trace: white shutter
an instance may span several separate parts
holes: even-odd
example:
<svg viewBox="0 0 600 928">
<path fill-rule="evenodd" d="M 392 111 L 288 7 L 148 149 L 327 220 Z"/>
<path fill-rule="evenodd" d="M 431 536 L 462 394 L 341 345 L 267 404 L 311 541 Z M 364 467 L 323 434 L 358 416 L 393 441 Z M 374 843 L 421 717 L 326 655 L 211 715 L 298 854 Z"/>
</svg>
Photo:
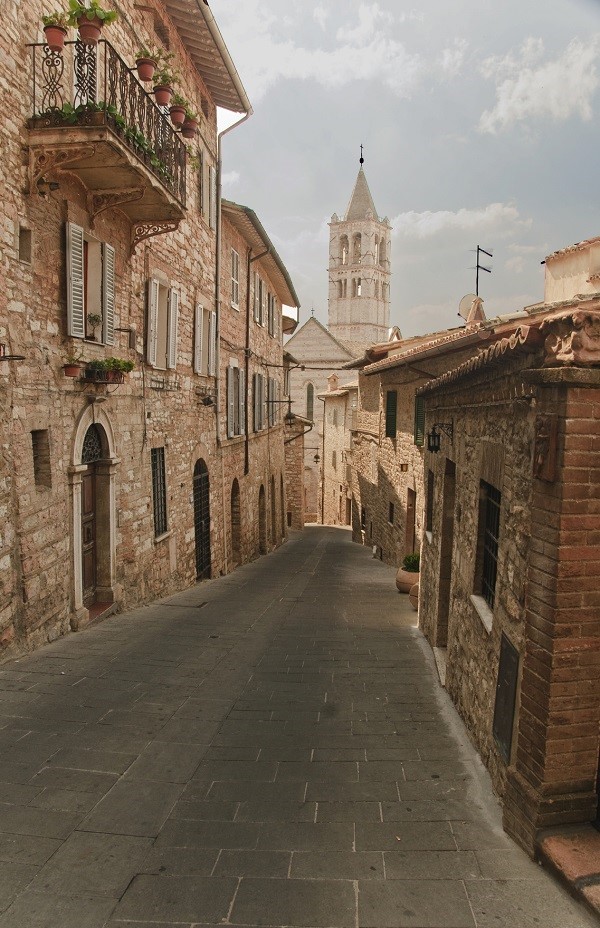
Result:
<svg viewBox="0 0 600 928">
<path fill-rule="evenodd" d="M 234 433 L 234 385 L 233 370 L 229 365 L 226 370 L 227 411 L 227 435 L 230 439 Z"/>
<path fill-rule="evenodd" d="M 194 372 L 198 374 L 202 372 L 202 349 L 203 327 L 203 308 L 201 304 L 196 304 L 195 308 L 194 323 L 194 344 L 193 367 Z"/>
<path fill-rule="evenodd" d="M 278 402 L 276 408 L 277 412 L 276 421 L 280 424 L 282 417 L 282 405 L 281 401 L 282 397 L 281 392 L 281 383 L 278 381 L 276 389 L 276 395 Z"/>
<path fill-rule="evenodd" d="M 216 171 L 214 167 L 209 167 L 209 184 L 210 206 L 210 212 L 209 223 L 211 228 L 215 229 L 217 222 L 217 194 Z"/>
<path fill-rule="evenodd" d="M 177 363 L 178 316 L 179 314 L 179 293 L 170 288 L 168 298 L 168 336 L 167 359 L 167 368 L 175 370 Z"/>
<path fill-rule="evenodd" d="M 113 247 L 107 243 L 103 243 L 102 248 L 102 305 L 103 327 L 103 342 L 108 345 L 114 345 L 115 285 L 115 251 Z"/>
<path fill-rule="evenodd" d="M 157 353 L 158 305 L 159 293 L 159 282 L 155 279 L 149 279 L 148 284 L 148 290 L 147 337 L 147 363 L 156 367 Z"/>
<path fill-rule="evenodd" d="M 84 236 L 83 229 L 73 223 L 66 224 L 67 276 L 67 330 L 69 336 L 85 338 L 84 273 Z"/>
<path fill-rule="evenodd" d="M 215 376 L 216 370 L 216 312 L 212 310 L 210 314 L 209 333 L 209 340 L 208 363 L 209 368 L 208 372 L 210 376 Z"/>
<path fill-rule="evenodd" d="M 240 368 L 239 373 L 239 434 L 245 434 L 246 430 L 245 423 L 246 401 L 245 390 L 245 370 Z"/>
<path fill-rule="evenodd" d="M 254 278 L 253 308 L 254 320 L 258 322 L 259 316 L 259 278 L 257 273 L 255 271 Z"/>
</svg>

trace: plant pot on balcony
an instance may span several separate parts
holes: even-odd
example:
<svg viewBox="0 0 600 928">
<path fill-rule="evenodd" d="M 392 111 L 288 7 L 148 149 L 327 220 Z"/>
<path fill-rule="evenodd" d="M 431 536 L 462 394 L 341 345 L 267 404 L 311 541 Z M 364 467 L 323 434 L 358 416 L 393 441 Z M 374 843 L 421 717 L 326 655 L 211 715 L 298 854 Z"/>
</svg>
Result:
<svg viewBox="0 0 600 928">
<path fill-rule="evenodd" d="M 170 115 L 173 125 L 179 127 L 184 125 L 185 119 L 185 106 L 178 105 L 174 105 L 170 107 Z"/>
<path fill-rule="evenodd" d="M 183 124 L 181 129 L 181 133 L 184 138 L 190 139 L 194 138 L 197 130 L 198 124 L 198 120 L 186 118 Z"/>
<path fill-rule="evenodd" d="M 61 52 L 63 50 L 67 34 L 67 29 L 55 24 L 44 26 L 44 30 L 46 43 L 51 51 L 57 53 Z"/>
<path fill-rule="evenodd" d="M 154 93 L 157 104 L 161 106 L 167 106 L 169 103 L 174 91 L 172 87 L 168 85 L 159 85 L 161 84 L 153 86 Z"/>
<path fill-rule="evenodd" d="M 65 363 L 63 366 L 63 371 L 65 376 L 73 378 L 77 378 L 79 376 L 81 369 L 81 365 L 78 363 Z"/>
<path fill-rule="evenodd" d="M 97 17 L 90 19 L 85 15 L 78 18 L 77 25 L 80 39 L 83 44 L 93 45 L 97 44 L 100 38 L 102 30 L 103 22 Z"/>
<path fill-rule="evenodd" d="M 152 81 L 157 65 L 156 60 L 144 57 L 136 59 L 136 63 L 139 79 L 144 82 Z"/>
</svg>

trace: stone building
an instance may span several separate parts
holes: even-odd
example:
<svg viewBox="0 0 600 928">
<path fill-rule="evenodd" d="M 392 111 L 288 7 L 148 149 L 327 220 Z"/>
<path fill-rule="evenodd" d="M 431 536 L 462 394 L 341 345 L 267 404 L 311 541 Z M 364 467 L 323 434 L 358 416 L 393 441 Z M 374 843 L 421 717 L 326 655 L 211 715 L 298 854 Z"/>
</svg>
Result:
<svg viewBox="0 0 600 928">
<path fill-rule="evenodd" d="M 353 431 L 356 427 L 357 421 L 358 384 L 354 382 L 339 388 L 339 376 L 334 373 L 328 379 L 328 391 L 324 394 L 319 394 L 319 399 L 324 403 L 322 461 L 322 495 L 321 508 L 324 523 L 332 525 L 352 525 L 352 494 L 351 459 L 353 443 Z"/>
<path fill-rule="evenodd" d="M 300 327 L 286 345 L 298 360 L 298 367 L 291 371 L 291 387 L 294 411 L 315 422 L 315 430 L 305 440 L 305 505 L 307 521 L 321 521 L 322 479 L 320 464 L 323 439 L 323 410 L 316 397 L 327 390 L 327 379 L 332 372 L 337 372 L 342 385 L 354 376 L 345 372 L 344 367 L 352 360 L 362 355 L 368 345 L 389 339 L 391 256 L 391 228 L 388 220 L 379 218 L 368 186 L 361 156 L 361 164 L 347 210 L 342 220 L 334 213 L 330 222 L 329 265 L 328 327 L 324 326 L 312 316 Z"/>
<path fill-rule="evenodd" d="M 0 126 L 5 171 L 0 221 L 3 281 L 0 297 L 0 396 L 5 424 L 0 465 L 0 504 L 3 516 L 0 544 L 0 637 L 3 647 L 33 647 L 107 611 L 145 601 L 231 569 L 237 558 L 231 524 L 233 479 L 240 480 L 240 522 L 246 534 L 238 545 L 241 559 L 281 539 L 282 427 L 276 422 L 249 441 L 252 476 L 243 474 L 233 436 L 228 435 L 229 370 L 245 351 L 245 311 L 232 308 L 232 249 L 238 245 L 241 275 L 261 236 L 250 227 L 240 232 L 232 218 L 220 220 L 220 142 L 216 119 L 217 105 L 247 118 L 250 104 L 208 5 L 152 0 L 142 6 L 127 0 L 97 46 L 81 43 L 73 29 L 62 52 L 51 51 L 41 36 L 42 4 L 31 0 L 26 17 L 17 5 L 9 6 L 0 43 L 0 75 L 5 111 L 14 114 Z M 133 67 L 137 49 L 144 45 L 169 51 L 181 76 L 178 88 L 199 115 L 199 128 L 186 145 Z M 293 323 L 282 316 L 281 301 L 291 293 L 279 259 L 264 257 L 252 266 L 259 276 L 268 313 L 278 316 L 276 337 L 260 321 L 250 335 L 253 354 L 247 371 L 267 379 L 268 364 L 281 365 L 281 331 Z M 266 530 L 258 530 L 248 516 L 263 486 Z M 107 368 L 110 357 L 134 366 L 130 373 Z M 245 282 L 238 278 L 240 299 L 245 299 Z M 275 531 L 268 515 L 275 499 Z"/>
<path fill-rule="evenodd" d="M 424 431 L 433 450 L 424 452 L 425 529 L 421 553 L 420 624 L 445 670 L 445 684 L 469 730 L 503 802 L 505 828 L 531 853 L 542 828 L 596 819 L 600 713 L 600 295 L 598 291 L 598 238 L 550 256 L 546 261 L 546 299 L 505 326 L 504 337 L 469 360 L 418 389 L 426 408 Z"/>
</svg>

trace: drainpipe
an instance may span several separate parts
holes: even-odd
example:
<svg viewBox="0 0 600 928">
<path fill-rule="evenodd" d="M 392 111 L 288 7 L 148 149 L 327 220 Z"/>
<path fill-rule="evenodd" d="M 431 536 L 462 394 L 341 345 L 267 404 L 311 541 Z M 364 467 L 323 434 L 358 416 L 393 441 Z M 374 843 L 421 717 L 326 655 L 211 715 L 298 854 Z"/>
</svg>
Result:
<svg viewBox="0 0 600 928">
<path fill-rule="evenodd" d="M 249 402 L 250 394 L 249 373 L 250 351 L 250 297 L 251 275 L 251 267 L 254 262 L 264 257 L 271 252 L 269 247 L 265 251 L 251 258 L 251 249 L 248 249 L 246 293 L 246 326 L 245 349 L 245 390 L 246 394 L 245 401 L 245 449 L 244 472 L 245 476 L 249 474 Z"/>
</svg>

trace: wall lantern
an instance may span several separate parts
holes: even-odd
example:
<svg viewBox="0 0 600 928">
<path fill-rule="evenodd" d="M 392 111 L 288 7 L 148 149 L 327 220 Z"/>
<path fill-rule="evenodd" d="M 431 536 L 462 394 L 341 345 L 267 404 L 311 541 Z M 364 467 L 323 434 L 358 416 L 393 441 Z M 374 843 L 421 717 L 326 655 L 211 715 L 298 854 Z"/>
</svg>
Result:
<svg viewBox="0 0 600 928">
<path fill-rule="evenodd" d="M 320 457 L 318 453 L 318 452 L 314 455 L 314 459 L 315 464 L 318 464 L 320 461 Z"/>
<path fill-rule="evenodd" d="M 445 433 L 452 442 L 453 436 L 453 422 L 448 423 L 435 423 L 432 427 L 431 431 L 427 434 L 427 445 L 429 453 L 439 453 L 441 446 L 441 432 Z"/>
</svg>

